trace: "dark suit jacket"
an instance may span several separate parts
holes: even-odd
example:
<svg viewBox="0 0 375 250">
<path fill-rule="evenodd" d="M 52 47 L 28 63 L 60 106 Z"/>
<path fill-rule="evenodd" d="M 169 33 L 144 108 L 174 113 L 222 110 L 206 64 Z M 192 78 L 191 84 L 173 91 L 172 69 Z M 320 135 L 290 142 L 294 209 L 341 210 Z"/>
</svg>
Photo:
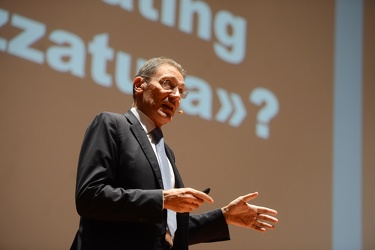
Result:
<svg viewBox="0 0 375 250">
<path fill-rule="evenodd" d="M 97 249 L 116 250 L 114 249 L 154 250 L 165 249 L 166 211 L 162 209 L 163 203 L 162 189 L 163 185 L 157 159 L 145 132 L 137 118 L 130 111 L 123 115 L 112 113 L 102 113 L 96 116 L 86 131 L 81 150 L 78 165 L 76 195 L 76 205 L 77 211 L 81 217 L 79 228 L 71 248 L 79 250 Z M 191 215 L 187 213 L 177 213 L 178 228 L 176 232 L 173 249 L 188 249 L 188 245 L 203 242 L 209 242 L 225 240 L 229 240 L 229 231 L 221 211 L 217 209 L 200 215 Z M 171 149 L 165 144 L 167 155 L 173 167 L 175 178 L 175 184 L 177 188 L 184 187 L 183 183 L 175 164 L 175 158 Z"/>
</svg>

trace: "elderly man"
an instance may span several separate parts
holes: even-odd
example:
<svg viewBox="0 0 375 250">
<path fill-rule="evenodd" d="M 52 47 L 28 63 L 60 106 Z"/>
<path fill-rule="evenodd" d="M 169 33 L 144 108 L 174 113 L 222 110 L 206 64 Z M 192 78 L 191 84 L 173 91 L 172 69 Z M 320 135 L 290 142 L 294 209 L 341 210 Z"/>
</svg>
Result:
<svg viewBox="0 0 375 250">
<path fill-rule="evenodd" d="M 205 202 L 212 203 L 213 199 L 206 193 L 190 188 L 185 188 L 175 163 L 175 157 L 172 150 L 166 145 L 160 128 L 171 121 L 179 107 L 181 99 L 187 96 L 184 82 L 185 72 L 180 65 L 171 59 L 160 57 L 147 61 L 138 72 L 133 82 L 134 105 L 125 115 L 110 113 L 102 113 L 96 116 L 87 129 L 83 142 L 79 159 L 76 192 L 76 208 L 81 217 L 80 225 L 71 249 L 87 250 L 96 249 L 106 250 L 125 249 L 143 250 L 188 249 L 188 245 L 197 243 L 229 240 L 228 224 L 251 228 L 263 232 L 274 227 L 273 223 L 277 222 L 275 210 L 246 203 L 256 197 L 258 193 L 252 193 L 239 197 L 224 207 L 199 215 L 188 214 Z"/>
</svg>

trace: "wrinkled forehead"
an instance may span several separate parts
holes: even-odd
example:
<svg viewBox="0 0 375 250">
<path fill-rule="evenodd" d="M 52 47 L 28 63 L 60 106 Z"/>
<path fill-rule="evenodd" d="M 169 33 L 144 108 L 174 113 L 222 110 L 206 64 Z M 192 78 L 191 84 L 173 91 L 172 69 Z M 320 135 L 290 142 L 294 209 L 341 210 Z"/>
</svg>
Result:
<svg viewBox="0 0 375 250">
<path fill-rule="evenodd" d="M 158 67 L 155 72 L 154 77 L 158 79 L 167 79 L 176 81 L 180 84 L 184 84 L 184 78 L 180 71 L 174 66 L 169 64 L 163 64 L 159 66 Z"/>
</svg>

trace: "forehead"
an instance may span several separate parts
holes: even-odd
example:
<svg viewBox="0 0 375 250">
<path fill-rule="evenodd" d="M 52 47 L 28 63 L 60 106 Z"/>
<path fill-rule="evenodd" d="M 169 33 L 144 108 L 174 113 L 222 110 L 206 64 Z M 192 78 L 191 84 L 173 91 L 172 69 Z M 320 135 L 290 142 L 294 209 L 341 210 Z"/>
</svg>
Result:
<svg viewBox="0 0 375 250">
<path fill-rule="evenodd" d="M 185 83 L 184 82 L 184 79 L 182 75 L 177 68 L 171 65 L 167 64 L 161 64 L 157 69 L 155 73 L 155 77 L 159 79 L 163 78 L 170 79 L 174 79 L 180 83 L 181 84 Z"/>
</svg>

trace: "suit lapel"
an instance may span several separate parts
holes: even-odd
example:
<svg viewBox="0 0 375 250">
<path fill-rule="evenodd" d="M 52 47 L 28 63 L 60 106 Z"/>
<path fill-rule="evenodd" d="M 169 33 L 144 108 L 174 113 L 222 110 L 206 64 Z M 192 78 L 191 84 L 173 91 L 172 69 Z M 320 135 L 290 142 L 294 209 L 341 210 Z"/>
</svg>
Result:
<svg viewBox="0 0 375 250">
<path fill-rule="evenodd" d="M 161 188 L 163 188 L 163 184 L 160 169 L 155 153 L 152 148 L 146 134 L 139 121 L 131 111 L 128 111 L 124 116 L 129 120 L 131 124 L 130 128 L 132 132 L 137 140 L 145 155 L 149 162 L 156 177 Z M 172 151 L 167 145 L 166 148 L 166 153 L 169 160 L 172 166 L 174 172 L 175 178 L 175 187 L 178 188 L 184 187 L 182 179 L 176 166 Z"/>
<path fill-rule="evenodd" d="M 140 123 L 133 113 L 129 110 L 125 115 L 125 116 L 131 123 L 130 129 L 138 142 L 148 160 L 155 175 L 161 188 L 163 188 L 163 185 L 162 178 L 160 170 L 156 156 L 149 141 L 145 132 Z"/>
</svg>

